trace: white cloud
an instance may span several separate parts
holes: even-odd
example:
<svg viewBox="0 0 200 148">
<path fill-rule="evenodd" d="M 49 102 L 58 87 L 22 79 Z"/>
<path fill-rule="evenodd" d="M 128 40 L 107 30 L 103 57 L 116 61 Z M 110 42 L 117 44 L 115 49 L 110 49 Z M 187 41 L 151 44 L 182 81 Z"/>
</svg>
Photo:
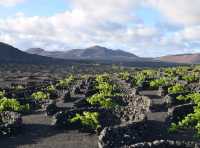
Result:
<svg viewBox="0 0 200 148">
<path fill-rule="evenodd" d="M 16 4 L 24 2 L 26 0 L 0 0 L 0 5 L 8 7 L 13 6 L 17 5 Z"/>
<path fill-rule="evenodd" d="M 48 17 L 41 17 L 37 16 L 33 17 L 27 17 L 21 13 L 16 15 L 14 18 L 0 19 L 0 28 L 4 33 L 5 35 L 14 34 L 17 36 L 23 35 L 30 36 L 33 38 L 43 40 L 44 42 L 49 40 L 49 38 L 53 39 L 66 44 L 66 46 L 77 47 L 83 47 L 90 46 L 93 44 L 112 44 L 112 42 L 121 42 L 119 37 L 123 38 L 127 38 L 124 33 L 129 29 L 127 26 L 131 21 L 135 22 L 136 18 L 131 14 L 132 10 L 136 7 L 136 1 L 129 3 L 131 1 L 125 0 L 123 4 L 121 0 L 110 0 L 102 2 L 103 1 L 98 0 L 94 2 L 83 0 L 76 0 L 72 2 L 74 7 L 72 11 L 68 11 Z M 53 42 L 48 42 L 49 46 L 48 48 L 51 48 Z M 142 30 L 136 34 L 139 35 L 145 34 L 141 32 Z M 18 45 L 20 39 L 18 37 Z"/>
<path fill-rule="evenodd" d="M 122 48 L 136 53 L 141 56 L 157 56 L 163 54 L 174 52 L 187 52 L 200 47 L 198 40 L 200 40 L 200 26 L 199 11 L 195 5 L 197 5 L 199 1 L 195 0 L 190 5 L 188 0 L 146 0 L 142 1 L 136 0 L 97 0 L 93 1 L 89 0 L 71 0 L 72 9 L 61 13 L 55 14 L 52 16 L 37 16 L 29 17 L 21 12 L 17 13 L 14 17 L 9 17 L 5 19 L 0 19 L 0 41 L 6 42 L 14 45 L 20 48 L 24 49 L 32 47 L 39 47 L 52 50 L 50 49 L 62 50 L 72 48 L 83 48 L 97 44 L 117 49 Z M 167 23 L 172 23 L 176 25 L 183 25 L 183 27 L 178 30 L 172 30 L 169 28 L 162 28 L 158 26 L 150 26 L 141 22 L 135 12 L 144 5 L 158 10 L 166 17 L 165 19 Z"/>
<path fill-rule="evenodd" d="M 134 20 L 135 19 L 134 17 L 133 10 L 138 9 L 136 8 L 140 5 L 140 1 L 136 0 L 97 0 L 93 1 L 89 0 L 72 0 L 72 1 L 74 8 L 80 9 L 94 18 L 98 21 L 104 20 L 108 20 L 112 19 L 112 21 L 119 22 Z"/>
<path fill-rule="evenodd" d="M 192 27 L 188 27 L 183 30 L 177 34 L 179 35 L 179 36 L 188 41 L 200 41 L 200 26 L 194 26 Z"/>
<path fill-rule="evenodd" d="M 12 18 L 0 20 L 0 29 L 4 35 L 8 36 L 9 35 L 14 37 L 18 43 L 22 40 L 25 40 L 31 37 L 31 42 L 35 42 L 35 40 L 43 40 L 45 45 L 47 41 L 50 49 L 52 44 L 56 44 L 52 40 L 64 43 L 68 46 L 77 47 L 83 47 L 90 46 L 94 44 L 114 45 L 126 44 L 128 45 L 130 41 L 134 43 L 140 40 L 146 40 L 151 39 L 158 34 L 158 30 L 154 28 L 150 28 L 140 25 L 133 27 L 123 27 L 123 24 L 118 24 L 114 22 L 110 24 L 107 22 L 97 23 L 87 19 L 87 17 L 82 13 L 77 12 L 77 9 L 71 12 L 67 12 L 50 17 L 27 17 L 23 16 L 16 18 Z M 26 36 L 23 38 L 20 36 Z"/>
<path fill-rule="evenodd" d="M 154 8 L 159 10 L 162 14 L 168 18 L 168 21 L 172 22 L 176 24 L 187 25 L 195 25 L 200 23 L 200 10 L 199 8 L 200 4 L 200 0 L 146 0 L 147 5 L 149 5 L 149 4 L 154 7 Z"/>
</svg>

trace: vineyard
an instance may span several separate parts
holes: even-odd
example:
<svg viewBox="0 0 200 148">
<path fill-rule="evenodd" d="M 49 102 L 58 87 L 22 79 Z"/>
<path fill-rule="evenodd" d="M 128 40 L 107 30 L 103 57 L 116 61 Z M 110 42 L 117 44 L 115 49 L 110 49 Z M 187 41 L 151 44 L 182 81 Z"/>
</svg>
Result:
<svg viewBox="0 0 200 148">
<path fill-rule="evenodd" d="M 64 72 L 55 76 L 46 72 L 44 78 L 29 82 L 24 78 L 20 81 L 15 81 L 11 79 L 11 83 L 5 85 L 1 84 L 0 93 L 0 143 L 3 148 L 23 148 L 36 147 L 40 148 L 51 147 L 64 148 L 62 147 L 75 148 L 145 148 L 151 147 L 154 148 L 196 148 L 200 147 L 199 139 L 200 137 L 200 66 L 182 66 L 178 67 L 149 69 L 147 68 L 139 69 L 124 68 L 120 69 L 112 68 L 110 70 L 102 71 L 84 72 Z M 29 77 L 33 79 L 36 72 Z M 41 77 L 41 73 L 37 74 Z"/>
</svg>

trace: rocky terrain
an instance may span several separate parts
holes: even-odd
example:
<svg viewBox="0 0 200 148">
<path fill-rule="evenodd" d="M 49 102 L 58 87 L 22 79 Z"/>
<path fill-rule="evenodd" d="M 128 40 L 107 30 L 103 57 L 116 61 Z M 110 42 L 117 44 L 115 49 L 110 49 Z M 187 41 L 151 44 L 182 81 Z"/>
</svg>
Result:
<svg viewBox="0 0 200 148">
<path fill-rule="evenodd" d="M 172 128 L 173 123 L 177 124 L 189 114 L 195 112 L 194 107 L 196 102 L 190 101 L 178 100 L 176 96 L 195 93 L 196 98 L 199 96 L 199 77 L 183 77 L 190 73 L 198 74 L 198 67 L 179 67 L 177 68 L 163 68 L 155 70 L 151 69 L 139 70 L 131 70 L 118 72 L 110 69 L 110 74 L 100 74 L 96 71 L 99 74 L 74 74 L 73 76 L 68 72 L 61 75 L 43 72 L 37 73 L 32 72 L 28 78 L 26 73 L 20 75 L 20 81 L 16 81 L 18 76 L 10 77 L 10 83 L 5 84 L 1 83 L 0 96 L 1 112 L 0 116 L 1 120 L 0 125 L 0 144 L 4 147 L 29 148 L 36 147 L 41 148 L 52 147 L 56 147 L 60 148 L 65 147 L 74 148 L 78 147 L 83 148 L 108 148 L 112 147 L 119 148 L 133 148 L 150 147 L 154 148 L 161 147 L 166 148 L 170 147 L 179 148 L 191 148 L 200 146 L 197 129 L 194 127 L 177 128 Z M 3 105 L 1 100 L 8 102 L 8 106 Z M 16 107 L 9 107 L 9 103 Z M 161 80 L 164 76 L 166 81 Z M 170 77 L 175 79 L 167 79 Z M 18 74 L 14 72 L 11 74 Z"/>
</svg>

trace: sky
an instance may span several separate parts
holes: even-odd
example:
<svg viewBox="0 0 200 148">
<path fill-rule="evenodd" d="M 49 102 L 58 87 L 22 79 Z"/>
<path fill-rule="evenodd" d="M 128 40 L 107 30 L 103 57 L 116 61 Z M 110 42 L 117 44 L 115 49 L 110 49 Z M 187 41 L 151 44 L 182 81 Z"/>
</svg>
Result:
<svg viewBox="0 0 200 148">
<path fill-rule="evenodd" d="M 193 53 L 200 52 L 200 0 L 0 0 L 0 42 L 4 42 L 12 45 L 20 49 L 25 50 L 29 48 L 42 48 L 46 50 L 65 50 L 90 47 L 91 46 L 98 45 L 114 49 L 121 49 L 143 57 L 155 57 L 172 54 L 189 53 Z"/>
</svg>

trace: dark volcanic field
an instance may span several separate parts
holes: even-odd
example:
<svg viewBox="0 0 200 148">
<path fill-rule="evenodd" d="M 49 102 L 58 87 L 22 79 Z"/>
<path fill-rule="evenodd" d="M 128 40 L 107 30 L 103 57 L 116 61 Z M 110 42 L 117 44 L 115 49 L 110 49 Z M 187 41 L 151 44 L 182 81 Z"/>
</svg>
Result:
<svg viewBox="0 0 200 148">
<path fill-rule="evenodd" d="M 154 148 L 199 148 L 199 138 L 195 137 L 195 129 L 189 129 L 179 130 L 171 134 L 169 131 L 170 124 L 177 118 L 177 114 L 184 114 L 192 112 L 194 104 L 191 105 L 192 102 L 176 102 L 169 92 L 166 92 L 166 87 L 170 87 L 178 83 L 184 84 L 185 89 L 191 92 L 199 92 L 199 78 L 189 83 L 176 76 L 181 74 L 175 73 L 169 76 L 177 78 L 170 81 L 166 86 L 160 86 L 155 88 L 150 87 L 150 81 L 159 79 L 167 73 L 163 68 L 158 69 L 130 68 L 121 66 L 96 64 L 90 65 L 75 65 L 71 66 L 61 65 L 45 65 L 11 64 L 1 64 L 0 69 L 0 91 L 5 91 L 5 97 L 15 99 L 21 103 L 25 102 L 29 104 L 31 108 L 28 112 L 19 112 L 22 120 L 18 126 L 14 126 L 16 122 L 10 127 L 10 123 L 0 122 L 0 131 L 5 128 L 10 128 L 5 135 L 1 133 L 0 140 L 0 147 L 5 148 L 98 148 L 145 148 L 149 147 Z M 92 130 L 87 127 L 80 125 L 80 122 L 71 125 L 68 123 L 70 118 L 77 114 L 81 114 L 85 111 L 90 112 L 95 112 L 99 113 L 99 122 L 100 126 L 96 130 Z M 100 105 L 102 104 L 88 104 L 87 99 L 97 94 L 103 93 L 100 87 L 101 81 L 106 85 L 112 87 L 110 97 L 107 93 L 104 97 L 108 97 L 118 105 L 109 109 Z M 43 100 L 34 100 L 32 94 L 40 91 L 49 94 L 48 98 Z M 139 85 L 133 82 L 138 73 L 143 74 L 145 77 Z M 187 69 L 188 74 L 194 69 L 197 71 L 193 66 Z M 56 87 L 52 90 L 47 89 L 49 86 Z M 68 85 L 62 85 L 63 80 Z M 189 110 L 184 108 L 190 106 Z M 178 119 L 182 118 L 178 116 Z M 105 75 L 101 74 L 108 73 Z"/>
<path fill-rule="evenodd" d="M 23 119 L 23 124 L 22 131 L 16 135 L 15 136 L 7 137 L 2 137 L 0 140 L 1 147 L 6 148 L 53 148 L 57 147 L 58 148 L 62 148 L 66 147 L 69 148 L 96 148 L 98 147 L 97 140 L 98 139 L 97 135 L 86 133 L 81 133 L 78 131 L 68 131 L 56 129 L 52 127 L 51 122 L 51 118 L 46 117 L 45 113 L 43 111 L 39 111 L 30 115 L 24 116 Z"/>
</svg>

